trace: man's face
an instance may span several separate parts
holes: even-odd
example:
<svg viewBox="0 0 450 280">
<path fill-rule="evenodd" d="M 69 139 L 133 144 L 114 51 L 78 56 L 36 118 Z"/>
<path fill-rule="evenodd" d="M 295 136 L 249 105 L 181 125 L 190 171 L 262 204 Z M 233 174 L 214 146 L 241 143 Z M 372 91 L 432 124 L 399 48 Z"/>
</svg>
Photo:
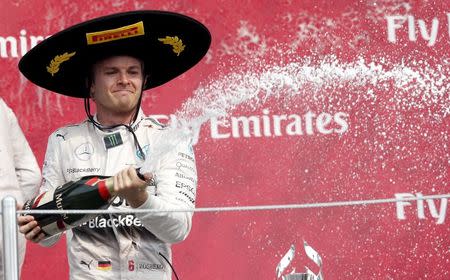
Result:
<svg viewBox="0 0 450 280">
<path fill-rule="evenodd" d="M 143 75 L 142 63 L 136 58 L 128 56 L 113 56 L 100 61 L 93 65 L 93 81 L 90 87 L 90 91 L 91 95 L 95 101 L 98 115 L 106 116 L 113 115 L 121 115 L 132 114 L 137 105 L 139 98 L 142 93 Z"/>
</svg>

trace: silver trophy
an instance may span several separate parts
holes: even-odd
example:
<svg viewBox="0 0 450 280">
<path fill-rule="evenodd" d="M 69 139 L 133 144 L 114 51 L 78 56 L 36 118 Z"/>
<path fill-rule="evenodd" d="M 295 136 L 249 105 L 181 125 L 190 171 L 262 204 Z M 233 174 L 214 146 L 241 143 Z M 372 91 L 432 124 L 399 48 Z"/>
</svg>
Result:
<svg viewBox="0 0 450 280">
<path fill-rule="evenodd" d="M 285 269 L 289 266 L 293 259 L 295 255 L 295 246 L 292 244 L 290 248 L 280 261 L 276 269 L 277 279 L 282 277 L 282 280 L 324 280 L 322 273 L 322 260 L 319 254 L 310 246 L 304 240 L 304 249 L 306 254 L 319 268 L 319 272 L 316 276 L 309 268 L 305 266 L 306 273 L 296 273 L 295 270 L 288 274 L 282 275 Z"/>
<path fill-rule="evenodd" d="M 313 276 L 309 274 L 305 273 L 292 273 L 294 274 L 290 274 L 284 275 L 282 279 L 285 280 L 313 280 Z"/>
</svg>

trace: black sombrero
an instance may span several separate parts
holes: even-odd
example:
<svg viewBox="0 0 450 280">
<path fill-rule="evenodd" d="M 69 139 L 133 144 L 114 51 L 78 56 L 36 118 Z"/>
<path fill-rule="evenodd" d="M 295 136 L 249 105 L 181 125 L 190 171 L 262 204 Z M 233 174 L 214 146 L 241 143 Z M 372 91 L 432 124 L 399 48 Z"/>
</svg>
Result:
<svg viewBox="0 0 450 280">
<path fill-rule="evenodd" d="M 94 19 L 72 26 L 42 41 L 23 56 L 19 63 L 19 68 L 25 77 L 35 84 L 48 90 L 68 96 L 83 98 L 88 97 L 86 89 L 86 77 L 90 66 L 101 57 L 118 54 L 135 56 L 143 60 L 145 65 L 145 70 L 149 75 L 149 80 L 144 87 L 144 90 L 161 85 L 180 75 L 198 63 L 206 53 L 211 43 L 211 36 L 206 27 L 195 19 L 177 13 L 162 11 L 150 11 L 142 10 L 115 14 Z"/>
</svg>

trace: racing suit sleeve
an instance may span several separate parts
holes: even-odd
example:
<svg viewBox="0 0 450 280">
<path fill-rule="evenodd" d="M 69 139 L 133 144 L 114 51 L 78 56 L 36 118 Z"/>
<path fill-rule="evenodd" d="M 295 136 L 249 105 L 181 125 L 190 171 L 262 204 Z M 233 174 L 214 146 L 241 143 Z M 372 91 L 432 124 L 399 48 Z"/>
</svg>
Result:
<svg viewBox="0 0 450 280">
<path fill-rule="evenodd" d="M 42 172 L 43 177 L 40 189 L 40 193 L 52 190 L 65 183 L 64 174 L 63 176 L 61 161 L 61 149 L 59 141 L 63 141 L 57 138 L 56 135 L 58 130 L 50 135 L 45 156 Z M 60 238 L 62 234 L 57 234 L 41 241 L 39 244 L 45 247 L 49 247 L 55 244 Z"/>
<path fill-rule="evenodd" d="M 9 122 L 9 129 L 8 134 L 11 138 L 11 142 L 13 151 L 14 165 L 16 175 L 23 197 L 25 201 L 30 199 L 37 195 L 41 178 L 40 170 L 35 157 L 26 139 L 14 113 L 6 104 L 1 104 L 5 106 L 6 112 Z"/>
<path fill-rule="evenodd" d="M 197 174 L 192 146 L 184 142 L 178 144 L 175 148 L 165 154 L 158 160 L 155 177 L 156 185 L 156 194 L 150 195 L 146 202 L 137 209 L 170 210 L 179 209 L 186 210 L 194 209 L 195 205 L 197 182 Z M 167 243 L 174 243 L 182 241 L 187 237 L 192 225 L 192 221 L 193 211 L 167 212 L 160 212 L 138 213 L 137 215 L 145 227 L 158 238 Z"/>
</svg>

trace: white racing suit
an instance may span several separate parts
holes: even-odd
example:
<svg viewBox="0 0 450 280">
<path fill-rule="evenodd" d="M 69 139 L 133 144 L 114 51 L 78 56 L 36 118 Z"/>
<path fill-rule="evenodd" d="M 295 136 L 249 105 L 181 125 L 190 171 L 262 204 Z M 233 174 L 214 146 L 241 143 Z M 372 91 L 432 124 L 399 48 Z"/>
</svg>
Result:
<svg viewBox="0 0 450 280">
<path fill-rule="evenodd" d="M 172 269 L 161 254 L 171 262 L 171 244 L 184 240 L 190 232 L 193 212 L 184 212 L 158 212 L 131 214 L 105 214 L 67 232 L 67 249 L 70 268 L 70 279 L 75 280 L 113 280 L 120 279 L 134 280 L 171 279 Z M 123 169 L 131 166 L 136 167 L 142 162 L 142 156 L 135 146 L 133 135 L 123 126 L 107 132 L 95 128 L 91 122 L 85 121 L 77 125 L 67 126 L 57 130 L 50 136 L 43 168 L 43 180 L 41 192 L 53 189 L 69 181 L 73 181 L 89 175 L 102 175 L 111 176 Z M 164 127 L 153 119 L 145 117 L 141 110 L 136 121 L 132 126 L 147 160 L 156 161 L 156 171 L 155 186 L 148 186 L 149 199 L 138 209 L 193 209 L 195 205 L 197 178 L 195 162 L 192 146 L 184 141 L 180 142 L 168 152 L 157 158 L 152 158 L 152 153 L 164 139 Z M 118 197 L 108 209 L 131 209 L 124 200 Z M 58 236 L 43 241 L 41 245 L 48 246 L 57 241 Z"/>
<path fill-rule="evenodd" d="M 1 208 L 3 198 L 9 195 L 14 197 L 19 205 L 32 198 L 38 193 L 41 176 L 39 166 L 29 145 L 20 127 L 15 114 L 7 104 L 0 98 L 0 190 L 0 206 Z M 23 234 L 18 234 L 18 247 L 19 269 L 22 267 L 26 249 L 26 241 Z M 2 228 L 2 220 L 0 214 L 0 279 L 3 279 L 3 251 Z"/>
</svg>

